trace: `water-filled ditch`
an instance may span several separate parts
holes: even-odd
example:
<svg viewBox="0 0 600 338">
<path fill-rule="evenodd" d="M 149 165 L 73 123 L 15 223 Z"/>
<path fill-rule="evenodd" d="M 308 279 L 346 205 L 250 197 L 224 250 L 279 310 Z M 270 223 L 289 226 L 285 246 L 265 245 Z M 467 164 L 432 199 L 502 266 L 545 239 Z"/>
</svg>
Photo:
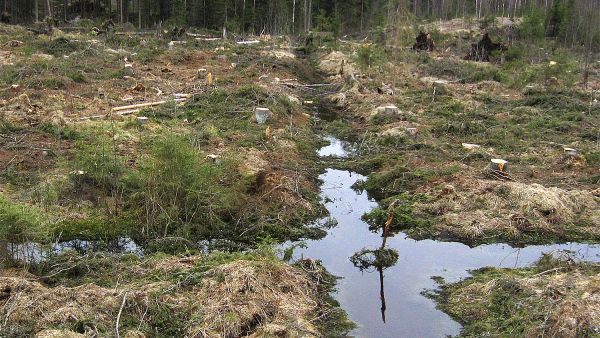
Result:
<svg viewBox="0 0 600 338">
<path fill-rule="evenodd" d="M 532 264 L 544 253 L 561 250 L 569 250 L 582 259 L 600 262 L 600 246 L 577 243 L 516 248 L 503 244 L 484 245 L 473 248 L 463 244 L 430 240 L 414 241 L 401 233 L 387 239 L 387 248 L 395 249 L 400 254 L 397 263 L 381 272 L 376 269 L 361 272 L 348 258 L 365 247 L 375 249 L 381 246 L 382 238 L 380 233 L 372 233 L 366 223 L 361 220 L 362 215 L 376 207 L 377 203 L 368 197 L 366 193 L 352 189 L 354 182 L 367 178 L 356 173 L 329 168 L 322 175 L 321 197 L 331 217 L 337 221 L 337 225 L 327 230 L 327 235 L 323 239 L 306 241 L 306 248 L 295 248 L 294 256 L 321 260 L 329 272 L 342 278 L 338 284 L 338 292 L 333 296 L 340 302 L 342 307 L 359 326 L 351 335 L 358 337 L 440 337 L 459 334 L 461 326 L 446 314 L 436 309 L 434 301 L 423 295 L 422 291 L 435 289 L 437 285 L 430 277 L 438 275 L 451 282 L 468 276 L 468 271 L 486 266 L 501 267 L 520 267 Z M 342 157 L 347 155 L 343 142 L 333 138 L 328 138 L 330 144 L 319 151 L 320 156 L 337 156 Z"/>
</svg>

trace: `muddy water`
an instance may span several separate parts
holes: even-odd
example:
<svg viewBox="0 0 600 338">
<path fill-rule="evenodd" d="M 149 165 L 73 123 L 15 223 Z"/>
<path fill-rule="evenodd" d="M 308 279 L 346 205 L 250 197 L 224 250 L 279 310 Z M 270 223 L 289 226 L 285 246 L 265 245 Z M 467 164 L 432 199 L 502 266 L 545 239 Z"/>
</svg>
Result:
<svg viewBox="0 0 600 338">
<path fill-rule="evenodd" d="M 538 259 L 542 253 L 560 250 L 572 250 L 580 257 L 587 260 L 600 261 L 600 245 L 570 244 L 543 246 L 532 246 L 522 249 L 516 249 L 506 245 L 485 245 L 474 248 L 458 243 L 441 242 L 430 240 L 416 241 L 409 239 L 402 233 L 388 239 L 388 247 L 398 250 L 400 257 L 397 264 L 383 272 L 383 279 L 378 271 L 361 272 L 349 261 L 349 257 L 364 247 L 377 248 L 381 245 L 381 236 L 368 231 L 368 225 L 361 220 L 362 215 L 378 205 L 364 193 L 355 191 L 350 187 L 357 181 L 366 177 L 353 173 L 329 168 L 320 178 L 323 182 L 321 189 L 321 196 L 331 216 L 337 220 L 338 225 L 328 231 L 328 235 L 323 240 L 307 241 L 307 249 L 296 249 L 295 257 L 320 259 L 330 272 L 341 277 L 335 297 L 350 316 L 360 327 L 350 334 L 357 337 L 439 337 L 459 334 L 461 326 L 444 313 L 436 309 L 434 302 L 422 295 L 421 291 L 434 289 L 436 285 L 431 276 L 442 276 L 448 281 L 455 281 L 468 276 L 468 270 L 489 266 L 500 267 L 520 267 L 529 265 Z M 337 140 L 319 152 L 322 156 L 346 155 L 343 144 Z M 386 310 L 382 312 L 382 282 Z"/>
</svg>

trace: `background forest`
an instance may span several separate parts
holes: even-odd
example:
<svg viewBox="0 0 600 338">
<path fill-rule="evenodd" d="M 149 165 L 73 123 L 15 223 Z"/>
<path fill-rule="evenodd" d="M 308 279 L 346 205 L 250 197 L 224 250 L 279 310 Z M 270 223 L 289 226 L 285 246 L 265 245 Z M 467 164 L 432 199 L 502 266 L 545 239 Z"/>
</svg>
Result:
<svg viewBox="0 0 600 338">
<path fill-rule="evenodd" d="M 15 23 L 28 23 L 41 20 L 49 16 L 64 22 L 82 19 L 111 19 L 117 23 L 130 23 L 141 29 L 155 28 L 160 22 L 164 25 L 175 24 L 221 31 L 225 28 L 229 32 L 244 34 L 291 34 L 312 31 L 327 31 L 341 34 L 378 33 L 406 23 L 413 23 L 425 20 L 448 20 L 459 17 L 477 19 L 485 23 L 496 17 L 521 17 L 525 19 L 520 32 L 522 37 L 530 38 L 553 37 L 566 44 L 573 46 L 578 45 L 600 45 L 600 2 L 591 0 L 369 0 L 169 0 L 0 0 L 0 8 L 3 12 L 3 19 Z"/>
</svg>

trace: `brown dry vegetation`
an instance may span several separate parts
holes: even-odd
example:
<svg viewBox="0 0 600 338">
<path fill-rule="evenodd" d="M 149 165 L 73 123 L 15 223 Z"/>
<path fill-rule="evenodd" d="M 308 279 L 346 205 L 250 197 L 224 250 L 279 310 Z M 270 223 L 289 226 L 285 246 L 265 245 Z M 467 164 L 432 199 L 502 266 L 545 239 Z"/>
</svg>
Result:
<svg viewBox="0 0 600 338">
<path fill-rule="evenodd" d="M 537 238 L 574 239 L 578 238 L 589 239 L 600 239 L 600 210 L 597 197 L 588 191 L 574 190 L 566 190 L 554 187 L 548 188 L 534 183 L 530 184 L 484 180 L 466 180 L 462 182 L 456 180 L 453 185 L 447 185 L 442 188 L 424 192 L 433 198 L 426 202 L 415 203 L 415 214 L 421 217 L 439 217 L 439 221 L 432 225 L 430 229 L 436 237 L 449 238 L 459 238 L 468 241 L 485 241 L 498 239 L 517 240 L 529 237 L 533 239 Z"/>
<path fill-rule="evenodd" d="M 524 337 L 595 337 L 600 329 L 600 272 L 598 264 L 585 264 L 563 257 L 544 256 L 534 267 L 521 269 L 500 269 L 486 268 L 474 272 L 474 276 L 455 284 L 444 285 L 438 297 L 441 308 L 464 324 L 465 328 L 461 336 L 468 337 L 488 336 L 493 337 L 515 336 Z"/>
<path fill-rule="evenodd" d="M 5 271 L 5 277 L 0 277 L 2 323 L 0 332 L 9 336 L 34 335 L 38 337 L 57 335 L 109 336 L 114 335 L 118 317 L 119 333 L 124 337 L 166 336 L 211 337 L 263 337 L 267 336 L 308 337 L 321 337 L 320 320 L 336 312 L 323 301 L 326 286 L 314 278 L 323 278 L 322 269 L 318 265 L 306 263 L 297 268 L 278 262 L 273 258 L 254 256 L 225 258 L 191 256 L 182 258 L 159 257 L 146 259 L 105 257 L 97 256 L 86 259 L 68 259 L 69 268 L 58 271 L 45 278 L 46 282 L 65 280 L 72 286 L 55 285 L 51 286 L 35 276 Z M 85 270 L 93 266 L 95 270 Z"/>
</svg>

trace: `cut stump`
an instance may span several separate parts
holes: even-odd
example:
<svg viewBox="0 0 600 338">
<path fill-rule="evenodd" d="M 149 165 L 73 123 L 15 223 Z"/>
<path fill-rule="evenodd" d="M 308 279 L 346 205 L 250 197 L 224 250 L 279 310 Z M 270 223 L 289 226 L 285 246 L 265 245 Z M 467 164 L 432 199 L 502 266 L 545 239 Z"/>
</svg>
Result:
<svg viewBox="0 0 600 338">
<path fill-rule="evenodd" d="M 270 110 L 267 108 L 255 108 L 255 117 L 258 124 L 265 124 L 268 120 L 271 114 Z"/>
</svg>

